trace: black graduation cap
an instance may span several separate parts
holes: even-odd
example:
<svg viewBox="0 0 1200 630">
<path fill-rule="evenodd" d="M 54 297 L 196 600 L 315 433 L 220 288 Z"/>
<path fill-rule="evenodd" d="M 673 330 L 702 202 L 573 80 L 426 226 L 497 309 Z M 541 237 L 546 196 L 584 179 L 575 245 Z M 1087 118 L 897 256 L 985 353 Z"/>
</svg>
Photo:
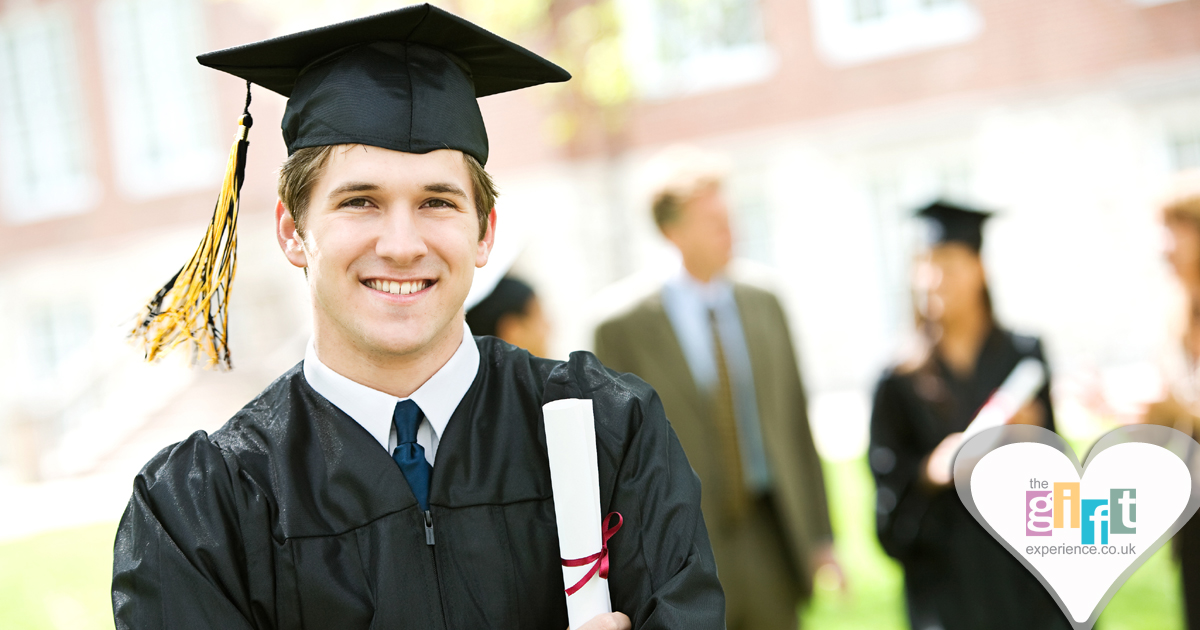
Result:
<svg viewBox="0 0 1200 630">
<path fill-rule="evenodd" d="M 951 243 L 960 243 L 968 246 L 976 252 L 980 252 L 982 245 L 982 225 L 994 213 L 939 199 L 917 210 L 915 216 L 925 219 L 930 227 L 929 246 Z"/>
<path fill-rule="evenodd" d="M 167 282 L 147 304 L 130 335 L 142 341 L 149 361 L 180 345 L 191 348 L 193 360 L 205 356 L 209 367 L 231 367 L 227 338 L 227 302 L 236 264 L 236 220 L 248 146 L 250 84 L 257 84 L 289 98 L 281 124 L 289 155 L 301 148 L 345 144 L 363 144 L 411 153 L 425 153 L 439 149 L 457 149 L 485 164 L 488 156 L 487 135 L 477 101 L 479 97 L 570 78 L 568 72 L 532 52 L 434 6 L 423 4 L 202 55 L 199 63 L 247 80 L 247 100 L 209 230 L 191 260 Z"/>
<path fill-rule="evenodd" d="M 491 293 L 469 309 L 466 313 L 466 321 L 473 335 L 496 336 L 500 320 L 506 315 L 525 315 L 531 299 L 535 296 L 533 288 L 525 282 L 512 276 L 505 276 L 499 280 Z"/>
<path fill-rule="evenodd" d="M 281 124 L 289 154 L 303 147 L 358 143 L 414 153 L 452 147 L 475 157 L 482 164 L 487 162 L 488 146 L 486 133 L 476 98 L 570 78 L 565 70 L 532 52 L 437 7 L 422 4 L 198 56 L 199 63 L 245 79 L 289 98 Z"/>
</svg>

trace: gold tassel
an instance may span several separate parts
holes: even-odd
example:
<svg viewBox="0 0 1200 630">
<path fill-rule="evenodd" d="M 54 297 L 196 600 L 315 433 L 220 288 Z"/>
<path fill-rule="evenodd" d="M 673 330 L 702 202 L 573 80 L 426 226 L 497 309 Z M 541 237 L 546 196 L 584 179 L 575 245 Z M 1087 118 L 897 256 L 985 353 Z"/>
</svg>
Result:
<svg viewBox="0 0 1200 630">
<path fill-rule="evenodd" d="M 247 81 L 246 109 L 239 121 L 239 131 L 229 156 L 222 186 L 207 233 L 189 262 L 166 283 L 147 304 L 130 336 L 144 347 L 146 361 L 154 361 L 182 344 L 190 348 L 192 365 L 198 363 L 202 356 L 206 358 L 205 368 L 232 368 L 228 344 L 228 300 L 236 266 L 236 227 L 248 145 L 247 136 L 253 121 L 249 113 L 250 85 Z"/>
</svg>

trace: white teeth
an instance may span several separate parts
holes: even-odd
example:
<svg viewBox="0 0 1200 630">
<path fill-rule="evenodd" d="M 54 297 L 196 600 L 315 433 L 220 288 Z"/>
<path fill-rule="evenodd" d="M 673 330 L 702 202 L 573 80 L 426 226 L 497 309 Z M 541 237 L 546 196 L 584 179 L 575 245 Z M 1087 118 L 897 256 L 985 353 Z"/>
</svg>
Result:
<svg viewBox="0 0 1200 630">
<path fill-rule="evenodd" d="M 408 295 L 422 290 L 428 286 L 425 280 L 417 281 L 401 282 L 382 280 L 371 280 L 367 283 L 372 289 L 399 295 Z"/>
</svg>

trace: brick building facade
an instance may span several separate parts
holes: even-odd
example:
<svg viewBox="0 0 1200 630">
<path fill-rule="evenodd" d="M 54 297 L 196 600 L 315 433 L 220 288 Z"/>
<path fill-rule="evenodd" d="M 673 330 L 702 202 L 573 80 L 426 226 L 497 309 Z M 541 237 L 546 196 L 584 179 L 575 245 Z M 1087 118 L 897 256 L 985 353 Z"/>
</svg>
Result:
<svg viewBox="0 0 1200 630">
<path fill-rule="evenodd" d="M 482 103 L 493 146 L 490 168 L 501 186 L 498 251 L 537 286 L 556 323 L 555 354 L 588 345 L 589 326 L 630 284 L 604 289 L 639 269 L 664 267 L 671 260 L 637 194 L 640 167 L 659 147 L 686 141 L 729 153 L 736 166 L 727 191 L 736 212 L 739 254 L 775 268 L 775 282 L 790 304 L 825 453 L 846 456 L 861 448 L 868 391 L 908 329 L 907 263 L 913 244 L 908 208 L 937 193 L 970 198 L 999 209 L 985 254 L 1003 321 L 1045 336 L 1059 374 L 1142 374 L 1123 383 L 1149 382 L 1155 355 L 1166 339 L 1171 285 L 1161 265 L 1153 199 L 1173 170 L 1200 166 L 1200 0 L 542 0 L 548 19 L 516 37 L 551 57 L 566 46 L 588 9 L 608 11 L 622 27 L 617 64 L 592 68 L 588 60 L 609 50 L 602 41 L 568 64 L 580 80 L 628 87 L 629 95 L 580 103 L 565 91 L 531 91 L 488 97 Z M 394 3 L 283 3 L 270 0 L 8 0 L 0 3 L 0 356 L 0 428 L 9 447 L 0 452 L 0 475 L 15 481 L 135 467 L 156 448 L 197 428 L 213 428 L 278 373 L 302 357 L 308 319 L 302 278 L 274 251 L 274 172 L 286 154 L 277 127 L 284 100 L 257 89 L 240 239 L 242 263 L 231 304 L 235 371 L 197 374 L 176 360 L 145 367 L 123 337 L 138 307 L 189 254 L 209 217 L 244 92 L 238 81 L 194 64 L 199 52 L 386 8 Z M 487 16 L 488 2 L 461 0 L 459 9 Z"/>
</svg>

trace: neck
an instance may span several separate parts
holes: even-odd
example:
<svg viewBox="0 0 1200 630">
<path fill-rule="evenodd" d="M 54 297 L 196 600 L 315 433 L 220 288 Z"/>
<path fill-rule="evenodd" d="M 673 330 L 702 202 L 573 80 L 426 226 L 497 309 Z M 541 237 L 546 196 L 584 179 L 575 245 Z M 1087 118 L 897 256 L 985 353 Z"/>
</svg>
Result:
<svg viewBox="0 0 1200 630">
<path fill-rule="evenodd" d="M 719 275 L 721 268 L 714 269 L 708 266 L 698 264 L 694 261 L 689 262 L 686 258 L 683 262 L 683 266 L 687 273 L 694 279 L 701 283 L 707 284 Z"/>
<path fill-rule="evenodd" d="M 991 317 L 980 309 L 977 313 L 963 313 L 961 317 L 944 319 L 941 323 L 941 334 L 938 343 L 939 352 L 951 368 L 960 373 L 970 373 L 973 369 L 981 347 L 992 327 Z"/>
<path fill-rule="evenodd" d="M 322 334 L 319 327 L 315 329 L 313 338 L 314 348 L 320 361 L 332 370 L 353 381 L 376 390 L 401 398 L 409 397 L 445 365 L 453 356 L 462 343 L 464 334 L 463 319 L 461 315 L 436 336 L 434 340 L 417 350 L 405 353 L 386 352 L 375 349 L 361 349 L 341 339 L 335 334 Z"/>
</svg>

